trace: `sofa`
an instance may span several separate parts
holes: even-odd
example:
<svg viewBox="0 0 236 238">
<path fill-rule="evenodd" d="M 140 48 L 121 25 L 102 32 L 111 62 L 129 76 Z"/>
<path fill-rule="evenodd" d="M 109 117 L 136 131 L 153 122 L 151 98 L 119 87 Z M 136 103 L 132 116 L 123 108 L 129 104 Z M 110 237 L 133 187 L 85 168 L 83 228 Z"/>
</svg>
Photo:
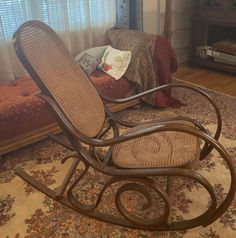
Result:
<svg viewBox="0 0 236 238">
<path fill-rule="evenodd" d="M 0 155 L 2 155 L 32 143 L 46 138 L 48 133 L 58 133 L 61 131 L 49 109 L 46 105 L 45 102 L 35 95 L 39 90 L 37 86 L 31 78 L 27 77 L 22 77 L 10 82 L 1 83 L 0 86 Z M 124 77 L 119 80 L 115 80 L 107 74 L 98 70 L 96 70 L 89 76 L 99 92 L 107 96 L 115 98 L 121 98 L 126 97 L 134 93 L 134 85 Z M 120 110 L 125 107 L 134 105 L 138 103 L 138 100 L 125 105 L 115 105 L 109 104 L 108 106 L 111 111 L 115 111 Z"/>
</svg>

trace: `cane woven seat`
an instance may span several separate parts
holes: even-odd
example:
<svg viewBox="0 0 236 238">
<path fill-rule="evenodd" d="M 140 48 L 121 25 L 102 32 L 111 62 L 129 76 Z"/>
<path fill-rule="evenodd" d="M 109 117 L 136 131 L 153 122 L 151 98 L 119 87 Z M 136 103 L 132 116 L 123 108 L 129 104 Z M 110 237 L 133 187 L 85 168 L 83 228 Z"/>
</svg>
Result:
<svg viewBox="0 0 236 238">
<path fill-rule="evenodd" d="M 199 140 L 194 136 L 184 133 L 170 131 L 168 132 L 161 132 L 137 138 L 114 146 L 113 155 L 113 159 L 114 163 L 120 167 L 127 168 L 140 168 L 163 167 L 172 167 L 185 165 L 194 160 L 199 158 L 200 146 Z M 125 134 L 149 127 L 155 124 L 139 126 L 126 130 Z M 183 121 L 179 121 L 175 123 L 187 125 L 193 127 L 193 124 Z"/>
</svg>

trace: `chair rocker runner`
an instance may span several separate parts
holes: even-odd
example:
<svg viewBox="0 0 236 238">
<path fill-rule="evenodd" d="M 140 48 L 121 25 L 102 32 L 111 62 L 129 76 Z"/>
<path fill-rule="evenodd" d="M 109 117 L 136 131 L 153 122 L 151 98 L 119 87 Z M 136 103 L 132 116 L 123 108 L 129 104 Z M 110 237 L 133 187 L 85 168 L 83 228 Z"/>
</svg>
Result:
<svg viewBox="0 0 236 238">
<path fill-rule="evenodd" d="M 235 170 L 227 152 L 218 141 L 221 131 L 221 117 L 218 107 L 206 93 L 193 86 L 182 84 L 167 84 L 124 99 L 114 99 L 99 95 L 91 81 L 76 62 L 55 32 L 42 22 L 36 21 L 28 21 L 19 27 L 13 38 L 16 52 L 20 60 L 40 89 L 39 97 L 45 100 L 50 107 L 69 142 L 66 143 L 54 135 L 50 137 L 72 151 L 70 156 L 64 159 L 62 163 L 73 157 L 73 162 L 62 183 L 55 192 L 34 179 L 20 168 L 16 168 L 16 173 L 23 179 L 39 190 L 60 203 L 81 213 L 103 221 L 132 228 L 151 230 L 175 230 L 192 228 L 200 225 L 206 226 L 213 222 L 226 211 L 235 195 Z M 143 123 L 127 122 L 112 114 L 104 105 L 101 98 L 116 103 L 122 103 L 137 99 L 158 91 L 172 88 L 181 87 L 195 91 L 205 97 L 215 110 L 218 122 L 217 128 L 214 137 L 210 136 L 202 125 L 193 119 L 186 117 L 179 117 L 159 120 Z M 170 221 L 171 205 L 171 179 L 175 176 L 191 179 L 202 185 L 209 194 L 211 202 L 205 212 L 194 218 L 182 221 Z M 231 178 L 231 182 L 228 193 L 223 202 L 218 205 L 214 190 L 210 183 L 201 175 L 191 168 L 191 163 L 196 160 L 201 163 L 213 149 L 217 150 L 228 166 Z M 104 174 L 109 175 L 109 179 L 104 184 L 94 204 L 85 204 L 76 197 L 74 190 L 76 186 L 86 174 L 90 167 Z M 161 211 L 155 218 L 143 217 L 128 210 L 124 204 L 123 194 L 130 191 L 136 192 L 143 195 L 147 201 L 145 209 L 162 204 Z M 121 184 L 114 195 L 115 206 L 119 216 L 102 212 L 98 209 L 106 189 L 116 183 Z M 168 177 L 167 189 L 159 186 L 154 179 L 159 177 Z M 84 170 L 76 179 L 72 179 L 80 162 L 84 165 Z M 96 148 L 109 146 L 106 156 L 99 154 Z M 154 204 L 153 193 L 157 195 L 162 203 Z M 118 124 L 129 128 L 121 135 Z M 113 131 L 113 137 L 105 139 L 104 136 L 109 130 Z M 200 140 L 204 141 L 204 145 L 200 147 Z"/>
</svg>

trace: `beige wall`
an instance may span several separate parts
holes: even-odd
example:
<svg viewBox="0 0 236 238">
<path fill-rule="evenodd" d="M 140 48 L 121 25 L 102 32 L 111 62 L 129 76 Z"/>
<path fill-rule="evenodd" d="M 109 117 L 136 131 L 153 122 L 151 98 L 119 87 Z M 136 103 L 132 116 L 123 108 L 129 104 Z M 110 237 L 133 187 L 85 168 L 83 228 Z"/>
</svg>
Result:
<svg viewBox="0 0 236 238">
<path fill-rule="evenodd" d="M 190 8 L 191 0 L 172 0 L 172 29 L 171 27 L 172 32 L 171 43 L 177 54 L 179 64 L 180 63 L 186 61 L 188 56 L 189 41 L 190 25 Z M 150 33 L 163 35 L 164 20 L 165 4 L 165 0 L 143 0 L 144 21 L 143 23 L 144 27 L 144 31 Z"/>
<path fill-rule="evenodd" d="M 180 63 L 186 61 L 187 61 L 189 48 L 190 23 L 190 16 L 191 0 L 172 0 L 172 36 L 171 41 L 172 45 L 176 52 L 178 58 L 178 62 Z"/>
<path fill-rule="evenodd" d="M 156 0 L 143 0 L 143 24 L 144 30 L 145 32 L 154 34 L 158 34 L 160 33 L 159 14 L 157 14 L 159 10 L 159 2 Z"/>
</svg>

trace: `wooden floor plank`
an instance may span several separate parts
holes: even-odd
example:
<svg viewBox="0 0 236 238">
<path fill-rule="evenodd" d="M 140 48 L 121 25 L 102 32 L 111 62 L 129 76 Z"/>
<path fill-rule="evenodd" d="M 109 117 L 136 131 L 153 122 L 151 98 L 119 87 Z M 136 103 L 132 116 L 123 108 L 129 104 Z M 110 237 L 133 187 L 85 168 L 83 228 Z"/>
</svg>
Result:
<svg viewBox="0 0 236 238">
<path fill-rule="evenodd" d="M 206 68 L 196 67 L 190 67 L 186 64 L 180 64 L 177 72 L 173 74 L 173 77 L 175 77 L 194 84 L 200 85 L 207 88 L 223 93 L 233 96 L 236 96 L 236 75 L 227 73 L 222 71 L 212 70 Z"/>
</svg>

